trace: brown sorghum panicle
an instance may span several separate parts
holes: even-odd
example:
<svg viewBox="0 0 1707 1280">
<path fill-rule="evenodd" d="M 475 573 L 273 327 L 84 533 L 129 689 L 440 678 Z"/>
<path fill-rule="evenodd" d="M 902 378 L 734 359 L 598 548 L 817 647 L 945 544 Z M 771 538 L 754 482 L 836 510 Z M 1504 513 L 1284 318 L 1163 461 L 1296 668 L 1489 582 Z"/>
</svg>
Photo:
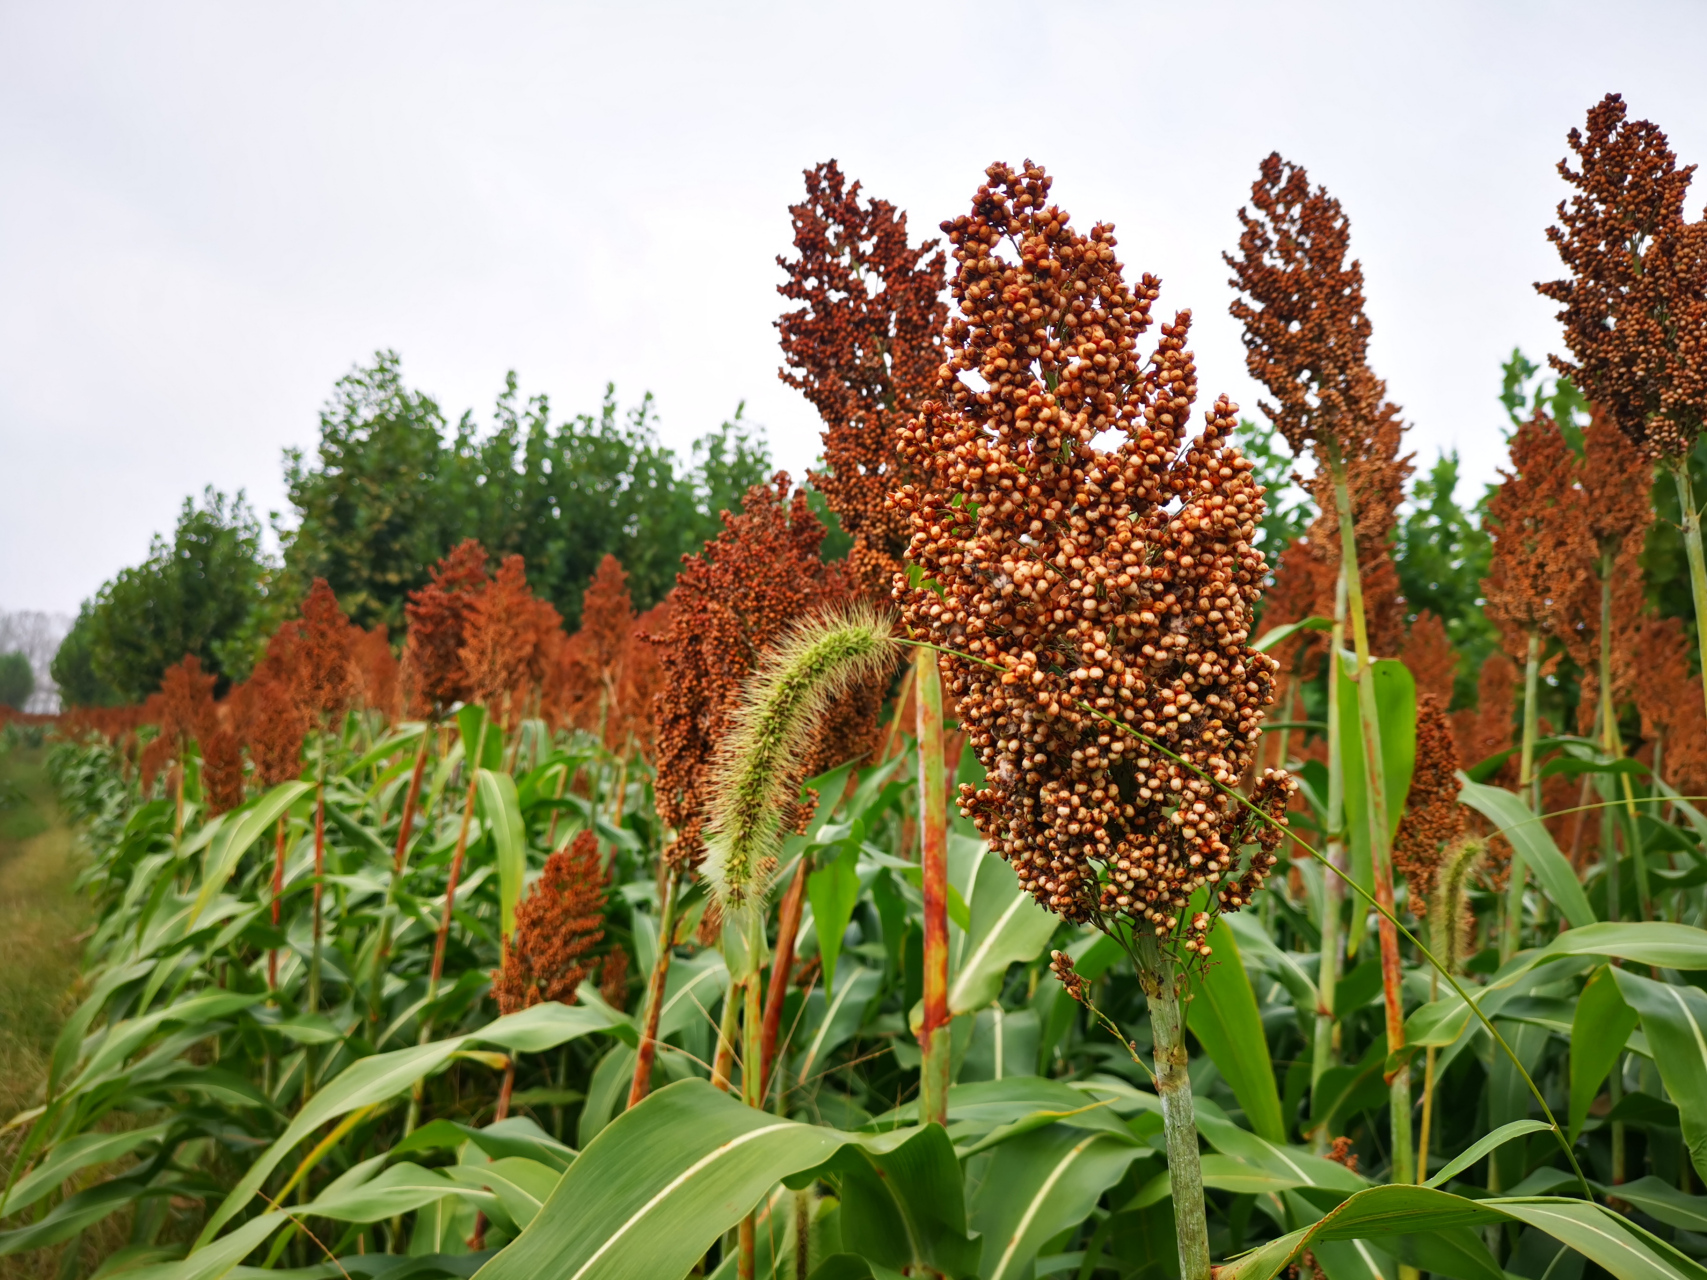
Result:
<svg viewBox="0 0 1707 1280">
<path fill-rule="evenodd" d="M 561 619 L 554 607 L 534 596 L 528 586 L 522 556 L 506 556 L 492 580 L 474 596 L 465 617 L 460 658 L 467 675 L 470 697 L 485 706 L 495 722 L 510 731 L 527 715 L 542 678 L 552 637 L 559 633 Z"/>
<path fill-rule="evenodd" d="M 806 172 L 806 200 L 791 207 L 797 259 L 778 258 L 788 278 L 778 292 L 801 307 L 776 321 L 786 362 L 781 379 L 804 394 L 822 418 L 826 471 L 810 478 L 853 541 L 849 563 L 863 590 L 885 597 L 909 535 L 904 515 L 885 507 L 886 496 L 898 485 L 896 434 L 932 390 L 941 360 L 941 334 L 947 311 L 941 299 L 945 259 L 934 240 L 915 246 L 909 242 L 906 215 L 881 199 L 860 200 L 860 183 L 848 184 L 832 160 Z"/>
<path fill-rule="evenodd" d="M 1417 704 L 1415 766 L 1403 816 L 1393 844 L 1394 866 L 1405 876 L 1409 885 L 1411 910 L 1419 919 L 1426 918 L 1428 901 L 1445 844 L 1465 833 L 1464 811 L 1459 807 L 1458 755 L 1444 701 L 1431 693 L 1420 693 Z"/>
<path fill-rule="evenodd" d="M 894 585 L 911 634 L 945 647 L 944 680 L 988 779 L 983 790 L 962 789 L 961 806 L 1041 905 L 1074 921 L 1125 916 L 1161 937 L 1179 932 L 1187 949 L 1201 949 L 1208 916 L 1184 917 L 1191 893 L 1212 884 L 1223 910 L 1240 907 L 1273 862 L 1272 845 L 1259 849 L 1241 878 L 1237 849 L 1267 828 L 1226 792 L 1249 768 L 1276 665 L 1247 642 L 1266 567 L 1251 543 L 1264 504 L 1249 463 L 1229 443 L 1237 408 L 1222 397 L 1191 441 L 1185 427 L 1196 393 L 1195 366 L 1184 344 L 1190 313 L 1165 326 L 1154 356 L 1141 361 L 1136 340 L 1147 328 L 1160 283 L 1147 274 L 1129 288 L 1115 259 L 1112 229 L 1100 223 L 1081 235 L 1048 199 L 1049 179 L 1029 161 L 1021 170 L 994 164 L 968 215 L 943 224 L 957 264 L 940 395 L 902 435 L 903 455 L 921 479 L 893 499 L 912 521 L 907 571 Z M 1272 773 L 1257 782 L 1256 803 L 1278 815 L 1293 784 Z M 1162 744 L 1196 769 L 1162 756 L 1145 738 Z M 1103 432 L 1116 435 L 1110 452 L 1092 443 Z"/>
<path fill-rule="evenodd" d="M 1588 112 L 1586 134 L 1573 128 L 1567 139 L 1581 166 L 1573 171 L 1567 158 L 1557 168 L 1576 193 L 1558 206 L 1559 224 L 1547 232 L 1571 276 L 1535 286 L 1541 294 L 1563 305 L 1559 313 L 1574 362 L 1554 356 L 1551 362 L 1605 412 L 1631 441 L 1659 456 L 1682 457 L 1700 434 L 1707 411 L 1707 220 L 1686 221 L 1685 200 L 1695 165 L 1679 169 L 1664 132 L 1648 121 L 1629 119 L 1621 95 L 1609 94 Z"/>
<path fill-rule="evenodd" d="M 1509 443 L 1509 469 L 1501 468 L 1501 482 L 1489 498 L 1487 526 L 1493 542 L 1489 574 L 1483 583 L 1487 616 L 1501 632 L 1503 648 L 1514 660 L 1525 661 L 1530 630 L 1545 637 L 1556 633 L 1563 597 L 1591 567 L 1595 549 L 1584 539 L 1577 484 L 1582 466 L 1552 418 L 1539 409 L 1531 418 L 1519 424 Z"/>
<path fill-rule="evenodd" d="M 294 668 L 297 700 L 307 715 L 319 718 L 342 716 L 356 693 L 351 638 L 352 627 L 325 579 L 316 578 L 303 605 Z"/>
<path fill-rule="evenodd" d="M 574 1003 L 578 986 L 598 969 L 607 981 L 614 976 L 591 954 L 604 938 L 603 918 L 607 879 L 601 868 L 597 840 L 591 831 L 582 830 L 567 849 L 550 854 L 541 875 L 517 907 L 515 931 L 503 945 L 503 967 L 493 974 L 493 994 L 501 1013 L 506 1014 L 544 1002 Z M 610 985 L 626 982 L 626 966 Z"/>
<path fill-rule="evenodd" d="M 403 681 L 408 692 L 411 715 L 427 717 L 444 715 L 455 703 L 468 701 L 473 696 L 462 654 L 468 615 L 477 596 L 488 585 L 487 554 L 477 541 L 468 538 L 435 566 L 430 583 L 410 593 L 405 609 L 408 623 L 403 662 Z"/>
<path fill-rule="evenodd" d="M 658 648 L 661 670 L 654 711 L 657 740 L 656 802 L 660 816 L 675 834 L 665 856 L 676 865 L 696 866 L 704 854 L 702 831 L 718 750 L 745 681 L 765 652 L 805 615 L 850 601 L 856 592 L 841 566 L 824 565 L 819 552 L 825 529 L 808 508 L 804 490 L 791 491 L 787 473 L 777 473 L 771 485 L 749 489 L 740 514 L 724 513 L 724 531 L 696 556 L 685 556 L 672 597 L 667 629 L 647 635 Z M 837 704 L 808 765 L 806 777 L 870 750 L 883 689 L 870 685 Z"/>
</svg>

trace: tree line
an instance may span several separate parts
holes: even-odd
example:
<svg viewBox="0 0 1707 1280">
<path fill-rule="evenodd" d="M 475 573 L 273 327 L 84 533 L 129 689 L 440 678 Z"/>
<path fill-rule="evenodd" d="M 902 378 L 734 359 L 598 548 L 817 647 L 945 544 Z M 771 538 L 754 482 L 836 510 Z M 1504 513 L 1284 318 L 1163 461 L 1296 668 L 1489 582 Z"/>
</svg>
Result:
<svg viewBox="0 0 1707 1280">
<path fill-rule="evenodd" d="M 318 446 L 287 451 L 283 461 L 291 514 L 271 517 L 281 551 L 275 558 L 264 547 L 262 522 L 242 491 L 228 496 L 209 486 L 199 498 L 186 497 L 171 535 L 156 535 L 143 562 L 116 575 L 86 601 L 53 662 L 52 673 L 66 704 L 97 706 L 139 701 L 156 689 L 166 668 L 193 654 L 223 687 L 246 676 L 281 620 L 292 615 L 314 578 L 325 578 L 354 622 L 399 631 L 407 594 L 426 583 L 432 564 L 468 537 L 500 556 L 522 554 L 536 591 L 575 625 L 586 585 L 607 553 L 622 562 L 636 606 L 647 609 L 670 591 L 682 554 L 695 550 L 719 529 L 719 514 L 770 473 L 771 461 L 762 432 L 737 412 L 695 441 L 686 459 L 661 444 L 651 397 L 624 410 L 609 386 L 596 412 L 555 419 L 547 395 L 523 398 L 512 371 L 484 428 L 470 410 L 453 422 L 434 398 L 406 384 L 398 353 L 383 351 L 339 380 L 320 414 Z"/>
</svg>

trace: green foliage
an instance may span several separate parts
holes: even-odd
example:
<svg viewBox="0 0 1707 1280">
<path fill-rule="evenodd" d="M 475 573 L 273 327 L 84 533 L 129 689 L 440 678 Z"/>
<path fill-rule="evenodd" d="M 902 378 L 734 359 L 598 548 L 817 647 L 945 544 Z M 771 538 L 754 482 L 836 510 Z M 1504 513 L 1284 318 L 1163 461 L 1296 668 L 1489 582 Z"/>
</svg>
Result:
<svg viewBox="0 0 1707 1280">
<path fill-rule="evenodd" d="M 199 504 L 186 497 L 172 539 L 156 536 L 143 564 L 121 571 L 85 605 L 51 667 L 68 703 L 88 700 L 98 705 L 118 701 L 140 702 L 157 688 L 164 669 L 192 654 L 220 678 L 220 689 L 245 676 L 275 624 L 282 603 L 275 594 L 274 569 L 262 552 L 260 525 L 242 492 L 228 497 L 209 486 Z"/>
<path fill-rule="evenodd" d="M 1488 575 L 1492 541 L 1483 529 L 1487 494 L 1468 511 L 1455 500 L 1460 468 L 1457 452 L 1443 453 L 1428 473 L 1416 480 L 1399 522 L 1394 556 L 1403 594 L 1413 617 L 1425 608 L 1440 617 L 1459 658 L 1453 701 L 1455 706 L 1475 705 L 1477 672 L 1498 646 L 1498 634 L 1483 612 L 1482 580 Z"/>
<path fill-rule="evenodd" d="M 0 706 L 5 706 L 21 711 L 34 692 L 35 686 L 34 673 L 27 655 L 21 652 L 0 653 Z"/>
<path fill-rule="evenodd" d="M 494 555 L 522 554 L 528 565 L 530 585 L 573 623 L 579 616 L 581 591 L 606 553 L 622 561 L 636 605 L 647 608 L 669 591 L 682 554 L 693 551 L 719 528 L 720 511 L 737 508 L 746 489 L 768 477 L 769 454 L 740 413 L 696 442 L 686 466 L 659 442 L 650 396 L 623 414 L 610 387 L 598 412 L 555 422 L 544 394 L 521 401 L 515 373 L 508 374 L 487 429 L 480 429 L 469 411 L 452 427 L 435 400 L 406 386 L 396 352 L 379 352 L 372 363 L 341 378 L 321 416 L 321 440 L 312 458 L 297 450 L 287 454 L 286 482 L 297 519 L 294 529 L 283 533 L 286 567 L 299 588 L 314 577 L 326 577 L 355 621 L 399 626 L 406 593 L 423 583 L 433 562 L 466 537 L 476 538 Z"/>
<path fill-rule="evenodd" d="M 87 600 L 83 604 L 71 629 L 63 639 L 51 662 L 50 673 L 66 706 L 107 707 L 121 705 L 125 699 L 96 673 L 93 647 L 95 600 Z"/>
</svg>

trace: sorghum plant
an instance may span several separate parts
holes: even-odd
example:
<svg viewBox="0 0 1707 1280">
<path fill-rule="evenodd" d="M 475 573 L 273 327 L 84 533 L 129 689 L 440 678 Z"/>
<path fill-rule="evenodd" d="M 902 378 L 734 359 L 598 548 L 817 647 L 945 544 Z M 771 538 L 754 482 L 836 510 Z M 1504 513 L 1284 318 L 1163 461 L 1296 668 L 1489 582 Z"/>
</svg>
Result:
<svg viewBox="0 0 1707 1280">
<path fill-rule="evenodd" d="M 988 784 L 961 792 L 961 807 L 1040 904 L 1070 921 L 1095 923 L 1131 953 L 1150 999 L 1158 1091 L 1164 1103 L 1183 1275 L 1202 1280 L 1210 1267 L 1178 999 L 1181 963 L 1208 954 L 1212 914 L 1244 906 L 1273 865 L 1279 827 L 1259 821 L 1231 790 L 1251 765 L 1263 711 L 1273 697 L 1275 663 L 1247 643 L 1265 566 L 1250 542 L 1264 505 L 1249 464 L 1228 442 L 1237 410 L 1223 396 L 1190 440 L 1185 425 L 1198 389 L 1182 311 L 1146 362 L 1137 349 L 1160 285 L 1151 275 L 1128 287 L 1107 224 L 1080 233 L 1048 198 L 1050 179 L 1030 161 L 1021 169 L 992 164 L 968 214 L 943 224 L 957 265 L 950 288 L 956 305 L 939 392 L 902 437 L 903 458 L 921 479 L 895 496 L 914 530 L 895 592 L 911 634 L 943 648 L 947 682 Z M 1291 796 L 1289 779 L 1271 772 L 1256 784 L 1253 804 L 1278 816 Z M 1107 431 L 1120 437 L 1106 452 L 1092 441 Z M 1241 866 L 1240 846 L 1255 841 L 1258 848 Z"/>
<path fill-rule="evenodd" d="M 1609 94 L 1588 112 L 1586 133 L 1573 128 L 1567 138 L 1580 167 L 1562 159 L 1557 169 L 1575 193 L 1558 207 L 1559 224 L 1547 230 L 1570 276 L 1535 286 L 1542 295 L 1558 303 L 1572 360 L 1552 356 L 1552 364 L 1575 383 L 1628 440 L 1670 471 L 1678 488 L 1696 615 L 1707 618 L 1707 566 L 1686 460 L 1707 421 L 1707 219 L 1687 221 L 1683 205 L 1695 166 L 1679 168 L 1664 132 L 1648 120 L 1629 120 L 1622 95 Z M 1707 628 L 1698 628 L 1700 652 L 1707 656 Z"/>
<path fill-rule="evenodd" d="M 1396 499 L 1403 480 L 1387 482 L 1397 465 L 1398 412 L 1366 361 L 1371 325 L 1365 314 L 1361 263 L 1349 260 L 1349 218 L 1323 187 L 1311 188 L 1306 170 L 1271 153 L 1251 189 L 1254 213 L 1241 209 L 1240 256 L 1226 255 L 1239 296 L 1230 309 L 1243 324 L 1248 369 L 1279 401 L 1261 405 L 1296 454 L 1311 446 L 1330 484 L 1317 487 L 1325 512 L 1330 491 L 1340 532 L 1340 575 L 1356 658 L 1355 672 L 1368 827 L 1387 1013 L 1388 1048 L 1395 1054 L 1405 1045 L 1401 962 L 1394 910 L 1390 813 L 1400 798 L 1387 796 L 1378 708 L 1372 668 L 1372 630 L 1363 582 L 1361 541 L 1381 525 L 1367 498 L 1371 491 Z M 1407 1064 L 1390 1074 L 1394 1180 L 1411 1181 L 1410 1076 Z M 1324 932 L 1321 965 L 1323 984 L 1331 992 L 1338 959 L 1337 920 Z M 1329 690 L 1337 687 L 1342 630 L 1331 642 Z M 1330 709 L 1330 773 L 1335 768 L 1339 719 L 1336 705 Z M 1319 1033 L 1314 1075 L 1318 1084 L 1329 1060 L 1322 1051 L 1328 1040 Z"/>
</svg>

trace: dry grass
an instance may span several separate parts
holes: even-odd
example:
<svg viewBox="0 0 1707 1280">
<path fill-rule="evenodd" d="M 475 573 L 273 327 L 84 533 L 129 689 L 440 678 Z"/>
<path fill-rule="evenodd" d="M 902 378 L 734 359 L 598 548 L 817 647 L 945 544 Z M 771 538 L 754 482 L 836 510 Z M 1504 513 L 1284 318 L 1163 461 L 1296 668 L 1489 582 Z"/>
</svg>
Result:
<svg viewBox="0 0 1707 1280">
<path fill-rule="evenodd" d="M 77 865 L 73 835 L 58 817 L 43 766 L 43 751 L 18 748 L 0 754 L 0 1118 L 36 1104 L 54 1039 L 74 1002 L 80 950 L 79 936 L 91 924 L 90 904 L 72 891 Z M 0 1258 L 0 1278 L 59 1275 L 63 1248 Z M 0 1177 L 9 1165 L 12 1141 L 0 1149 Z M 94 1240 L 85 1240 L 83 1263 Z"/>
</svg>

